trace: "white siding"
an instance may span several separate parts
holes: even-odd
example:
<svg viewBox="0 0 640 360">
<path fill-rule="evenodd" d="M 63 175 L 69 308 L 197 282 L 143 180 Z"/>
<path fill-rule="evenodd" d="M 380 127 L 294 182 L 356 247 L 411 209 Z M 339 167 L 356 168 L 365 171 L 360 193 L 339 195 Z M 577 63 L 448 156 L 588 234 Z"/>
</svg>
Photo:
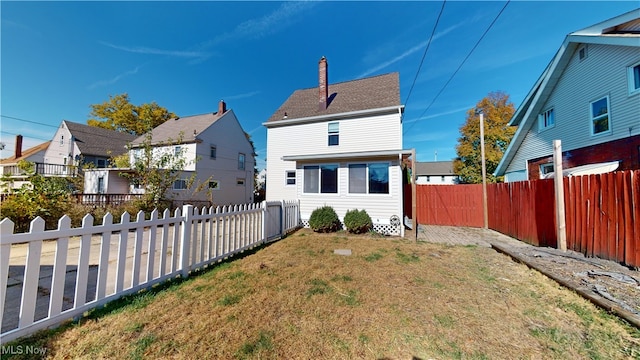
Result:
<svg viewBox="0 0 640 360">
<path fill-rule="evenodd" d="M 57 164 L 61 165 L 65 164 L 65 158 L 69 163 L 70 159 L 74 159 L 75 155 L 80 153 L 79 152 L 71 140 L 71 134 L 63 122 L 56 132 L 44 155 L 44 162 L 50 164 Z"/>
<path fill-rule="evenodd" d="M 449 185 L 456 184 L 457 177 L 453 176 L 445 175 L 444 180 L 442 175 L 421 175 L 417 176 L 416 183 L 418 185 Z"/>
<path fill-rule="evenodd" d="M 640 61 L 640 48 L 606 45 L 588 44 L 587 57 L 581 61 L 577 52 L 573 55 L 547 101 L 541 106 L 541 112 L 553 107 L 555 114 L 555 127 L 539 132 L 536 119 L 529 122 L 530 128 L 524 140 L 507 169 L 506 173 L 523 170 L 527 160 L 552 155 L 552 141 L 556 139 L 562 140 L 562 147 L 564 151 L 607 142 L 634 135 L 640 134 L 640 93 L 630 96 L 628 90 L 627 67 Z M 607 95 L 609 96 L 611 133 L 592 136 L 590 128 L 590 102 Z M 530 116 L 537 118 L 538 112 Z"/>
<path fill-rule="evenodd" d="M 324 121 L 310 123 L 267 128 L 267 167 L 266 196 L 267 200 L 293 200 L 297 198 L 296 189 L 285 184 L 285 172 L 296 168 L 295 162 L 282 160 L 282 156 L 324 154 L 389 150 L 400 150 L 402 146 L 402 131 L 400 119 L 400 114 L 396 113 L 360 118 Z M 328 146 L 328 126 L 329 122 L 339 122 L 339 146 Z"/>
<path fill-rule="evenodd" d="M 363 160 L 348 162 L 340 162 L 338 172 L 338 194 L 305 194 L 303 191 L 303 165 L 299 165 L 296 190 L 300 203 L 301 220 L 308 220 L 314 209 L 327 205 L 332 206 L 342 221 L 347 210 L 354 209 L 365 209 L 372 219 L 375 224 L 389 224 L 390 216 L 395 215 L 401 218 L 403 217 L 402 201 L 402 171 L 398 160 L 391 160 L 386 162 L 390 164 L 389 171 L 389 194 L 350 194 L 348 190 L 349 178 L 349 173 L 348 165 L 354 163 L 363 163 L 368 162 Z M 377 160 L 376 162 L 385 162 Z M 335 164 L 339 162 L 331 162 Z"/>
<path fill-rule="evenodd" d="M 207 191 L 212 196 L 211 201 L 217 205 L 224 205 L 249 203 L 253 201 L 255 159 L 253 155 L 253 150 L 233 112 L 231 111 L 198 136 L 203 141 L 194 149 L 195 155 L 199 159 L 194 166 L 199 183 L 204 185 L 205 190 L 197 194 L 198 199 L 204 197 L 208 200 Z M 220 189 L 208 191 L 208 182 L 211 178 L 219 183 Z M 245 170 L 238 169 L 238 157 L 240 153 L 245 154 Z M 216 158 L 212 159 L 210 155 L 211 146 L 216 146 Z M 237 185 L 237 179 L 245 179 L 245 185 Z"/>
</svg>

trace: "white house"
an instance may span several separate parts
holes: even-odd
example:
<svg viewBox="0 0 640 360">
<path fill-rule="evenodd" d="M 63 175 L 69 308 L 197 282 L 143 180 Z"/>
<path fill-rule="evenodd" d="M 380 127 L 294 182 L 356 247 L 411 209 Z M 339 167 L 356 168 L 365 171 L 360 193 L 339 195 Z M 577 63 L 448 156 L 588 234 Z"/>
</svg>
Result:
<svg viewBox="0 0 640 360">
<path fill-rule="evenodd" d="M 495 172 L 497 176 L 505 175 L 506 182 L 544 178 L 553 169 L 553 140 L 561 140 L 563 155 L 563 168 L 568 170 L 589 167 L 591 172 L 602 172 L 617 168 L 623 170 L 640 168 L 640 8 L 627 13 L 569 34 L 556 54 L 524 100 L 510 121 L 509 125 L 517 125 L 518 129 Z"/>
<path fill-rule="evenodd" d="M 0 192 L 8 191 L 11 189 L 18 189 L 22 187 L 22 185 L 30 183 L 26 179 L 28 175 L 17 166 L 20 161 L 27 161 L 36 164 L 34 171 L 43 171 L 42 166 L 38 166 L 38 164 L 43 164 L 45 152 L 49 145 L 50 141 L 38 145 L 22 151 L 23 135 L 16 135 L 15 151 L 13 156 L 0 160 L 0 174 L 8 180 L 8 181 L 1 180 Z"/>
<path fill-rule="evenodd" d="M 453 173 L 453 161 L 435 161 L 431 162 L 416 162 L 416 185 L 451 185 L 459 183 L 459 177 Z"/>
<path fill-rule="evenodd" d="M 232 110 L 227 110 L 225 102 L 220 101 L 217 112 L 171 119 L 153 129 L 150 135 L 154 154 L 169 152 L 184 157 L 186 164 L 180 178 L 174 184 L 168 197 L 178 201 L 205 201 L 215 205 L 243 204 L 253 202 L 255 156 L 253 147 Z M 144 193 L 144 189 L 138 188 L 118 174 L 132 170 L 128 169 L 99 169 L 85 173 L 85 193 L 105 193 L 109 194 L 136 193 Z M 131 142 L 130 159 L 132 163 L 140 155 L 147 136 L 141 136 Z M 195 177 L 193 183 L 189 186 L 191 176 Z"/>
<path fill-rule="evenodd" d="M 103 128 L 94 127 L 65 120 L 63 120 L 56 132 L 44 155 L 44 163 L 48 165 L 51 169 L 58 169 L 59 175 L 73 175 L 68 172 L 75 169 L 69 165 L 80 166 L 84 164 L 93 163 L 96 168 L 105 168 L 109 166 L 109 158 L 119 155 L 127 152 L 127 144 L 136 139 L 136 136 Z"/>
<path fill-rule="evenodd" d="M 267 167 L 266 200 L 300 200 L 301 221 L 306 225 L 313 210 L 324 205 L 331 205 L 342 220 L 348 209 L 365 209 L 374 221 L 374 230 L 385 233 L 403 235 L 404 229 L 400 220 L 403 216 L 403 175 L 402 160 L 411 154 L 411 150 L 402 150 L 402 114 L 404 107 L 400 104 L 399 75 L 394 73 L 329 85 L 327 60 L 323 57 L 319 62 L 319 82 L 317 87 L 294 91 L 289 97 L 263 125 L 267 127 Z"/>
</svg>

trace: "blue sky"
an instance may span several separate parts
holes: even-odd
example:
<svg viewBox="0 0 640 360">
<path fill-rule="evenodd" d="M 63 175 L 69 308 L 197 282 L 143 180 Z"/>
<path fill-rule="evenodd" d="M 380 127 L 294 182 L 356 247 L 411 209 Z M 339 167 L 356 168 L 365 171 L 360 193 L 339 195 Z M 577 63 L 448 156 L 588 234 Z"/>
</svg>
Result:
<svg viewBox="0 0 640 360">
<path fill-rule="evenodd" d="M 505 8 L 506 1 L 447 1 L 420 71 L 416 75 L 442 5 L 441 1 L 384 2 L 380 1 L 236 2 L 199 1 L 193 2 L 57 2 L 1 1 L 1 69 L 0 87 L 1 141 L 7 145 L 0 155 L 3 159 L 13 154 L 16 133 L 24 136 L 24 149 L 51 139 L 62 119 L 85 124 L 89 116 L 89 105 L 104 102 L 112 95 L 128 93 L 134 105 L 154 101 L 181 116 L 215 112 L 221 98 L 233 109 L 245 130 L 252 135 L 258 154 L 258 168 L 264 168 L 266 155 L 266 129 L 261 125 L 296 89 L 317 87 L 317 64 L 322 55 L 328 58 L 330 84 L 392 72 L 400 72 L 401 102 L 406 105 L 404 116 L 404 148 L 416 148 L 418 161 L 447 160 L 454 158 L 459 129 L 466 119 L 466 112 L 491 91 L 506 91 L 517 108 L 556 52 L 567 34 L 640 7 L 640 1 L 630 1 L 511 1 Z M 482 35 L 504 7 L 503 12 L 473 52 L 469 54 Z"/>
</svg>

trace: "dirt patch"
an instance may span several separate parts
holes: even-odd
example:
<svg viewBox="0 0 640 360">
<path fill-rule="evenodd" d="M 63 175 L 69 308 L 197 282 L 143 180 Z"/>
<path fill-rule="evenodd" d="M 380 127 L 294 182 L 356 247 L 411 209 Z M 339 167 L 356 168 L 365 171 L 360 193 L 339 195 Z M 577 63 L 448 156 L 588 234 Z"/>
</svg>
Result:
<svg viewBox="0 0 640 360">
<path fill-rule="evenodd" d="M 595 258 L 586 257 L 582 254 L 571 250 L 561 251 L 553 248 L 532 246 L 491 230 L 472 228 L 437 226 L 420 226 L 418 238 L 424 241 L 457 245 L 469 245 L 492 246 L 501 251 L 559 281 L 564 285 L 599 302 L 608 310 L 619 311 L 625 320 L 629 321 L 636 326 L 640 327 L 640 272 L 611 261 Z"/>
</svg>

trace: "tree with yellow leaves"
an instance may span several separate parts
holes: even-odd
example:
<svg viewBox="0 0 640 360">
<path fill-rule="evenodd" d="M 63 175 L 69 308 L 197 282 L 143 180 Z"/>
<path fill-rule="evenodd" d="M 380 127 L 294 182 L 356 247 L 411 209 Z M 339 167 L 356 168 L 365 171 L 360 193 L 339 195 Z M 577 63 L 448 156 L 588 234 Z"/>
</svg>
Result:
<svg viewBox="0 0 640 360">
<path fill-rule="evenodd" d="M 87 121 L 87 125 L 128 133 L 134 135 L 142 135 L 159 125 L 172 118 L 177 116 L 165 108 L 160 106 L 156 102 L 146 103 L 138 106 L 131 103 L 128 94 L 124 93 L 119 95 L 109 96 L 109 100 L 99 104 L 89 105 L 92 110 L 90 114 L 91 118 Z"/>
<path fill-rule="evenodd" d="M 482 112 L 484 119 L 485 155 L 487 178 L 488 183 L 502 182 L 504 177 L 496 177 L 492 175 L 506 150 L 515 132 L 515 127 L 507 125 L 516 110 L 506 93 L 498 91 L 490 93 L 477 103 L 475 107 L 467 111 L 467 119 L 465 123 L 460 129 L 460 136 L 456 150 L 458 156 L 454 161 L 454 173 L 460 177 L 461 183 L 482 183 L 481 150 L 479 115 Z"/>
</svg>

